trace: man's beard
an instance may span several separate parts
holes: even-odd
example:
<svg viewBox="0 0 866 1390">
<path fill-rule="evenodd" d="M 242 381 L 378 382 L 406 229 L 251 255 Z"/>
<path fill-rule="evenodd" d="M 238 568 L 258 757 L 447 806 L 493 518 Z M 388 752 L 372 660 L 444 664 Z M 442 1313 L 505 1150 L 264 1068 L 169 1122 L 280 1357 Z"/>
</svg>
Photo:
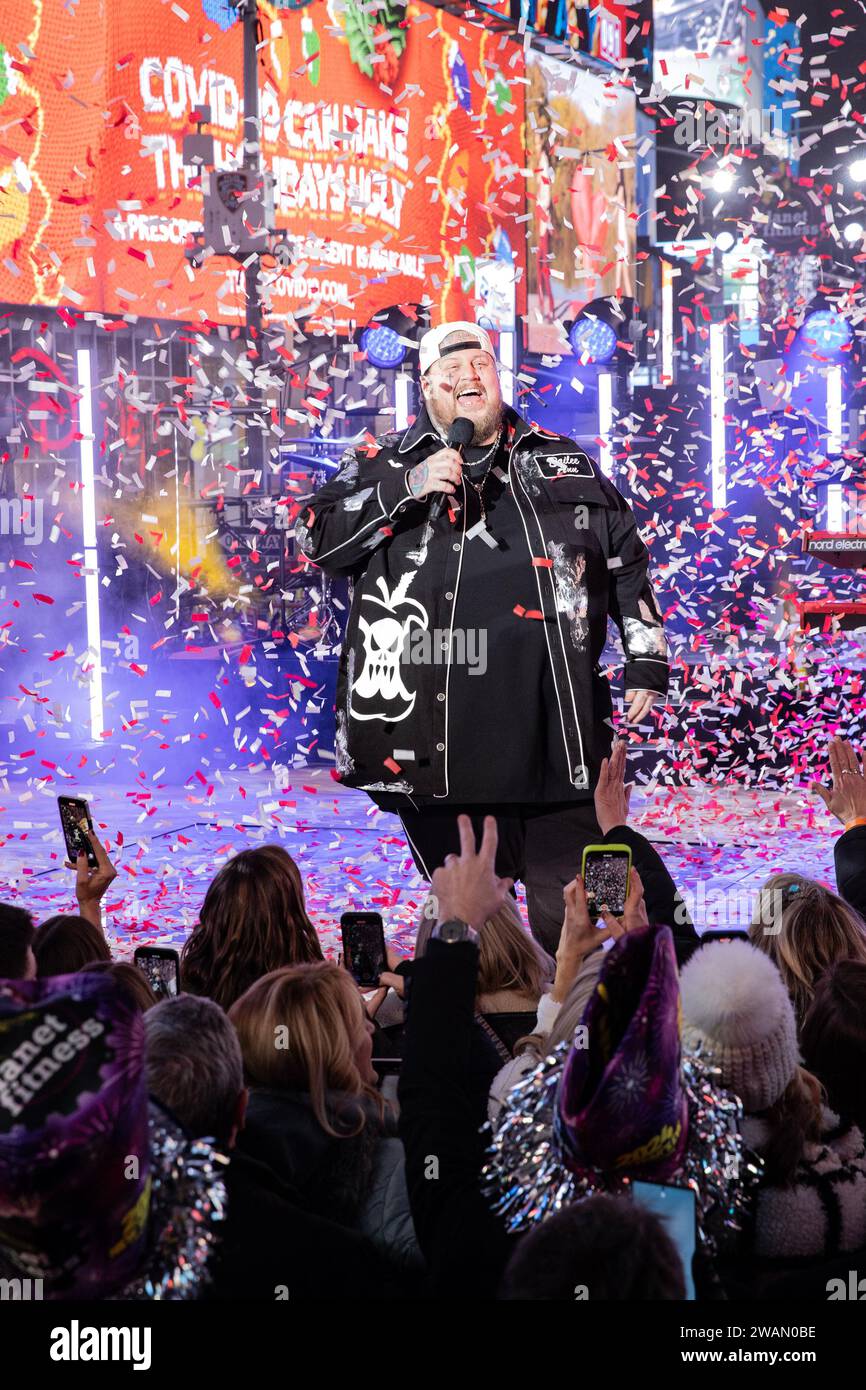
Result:
<svg viewBox="0 0 866 1390">
<path fill-rule="evenodd" d="M 483 444 L 498 431 L 501 426 L 504 414 L 504 402 L 500 400 L 489 404 L 483 415 L 473 422 L 474 428 L 472 444 L 476 446 Z M 434 408 L 428 402 L 427 407 L 428 415 L 436 428 L 443 437 L 447 437 L 450 426 L 442 422 Z M 455 418 L 461 418 L 458 408 Z"/>
</svg>

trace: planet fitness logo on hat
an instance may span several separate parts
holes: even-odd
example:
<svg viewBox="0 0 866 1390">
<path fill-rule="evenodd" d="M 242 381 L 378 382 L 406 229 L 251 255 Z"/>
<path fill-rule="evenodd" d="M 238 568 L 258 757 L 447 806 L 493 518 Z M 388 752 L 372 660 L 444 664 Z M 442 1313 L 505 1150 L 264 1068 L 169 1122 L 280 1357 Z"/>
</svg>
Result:
<svg viewBox="0 0 866 1390">
<path fill-rule="evenodd" d="M 66 975 L 41 980 L 0 982 L 0 1271 L 16 1277 L 44 1278 L 47 1297 L 104 1297 L 133 1278 L 145 1249 L 151 1186 L 147 1091 L 144 1073 L 144 1031 L 142 1017 L 130 995 L 109 978 L 95 975 Z"/>
<path fill-rule="evenodd" d="M 2 1026 L 5 1057 L 0 1064 L 0 1129 L 7 1131 L 16 1120 L 31 1131 L 44 1123 L 49 1114 L 70 1114 L 76 1109 L 79 1088 L 93 1092 L 100 1088 L 99 1069 L 105 1059 L 104 1048 L 93 1049 L 90 1044 L 105 1033 L 104 1025 L 95 1017 L 81 1019 L 70 1012 L 68 1001 L 60 1000 L 49 1012 L 31 1011 L 3 1021 Z M 72 1073 L 76 1073 L 77 1088 L 74 1092 L 67 1084 Z"/>
</svg>

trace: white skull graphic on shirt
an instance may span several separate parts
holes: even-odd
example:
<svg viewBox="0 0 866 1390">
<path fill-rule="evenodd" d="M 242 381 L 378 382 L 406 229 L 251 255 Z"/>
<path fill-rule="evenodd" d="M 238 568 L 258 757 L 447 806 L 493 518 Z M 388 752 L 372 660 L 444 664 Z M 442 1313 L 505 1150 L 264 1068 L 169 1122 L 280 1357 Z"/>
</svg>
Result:
<svg viewBox="0 0 866 1390">
<path fill-rule="evenodd" d="M 359 626 L 364 645 L 363 669 L 351 686 L 351 718 L 362 720 L 379 719 L 390 722 L 398 722 L 408 717 L 414 708 L 416 693 L 407 689 L 401 670 L 401 657 L 408 635 L 413 627 L 429 628 L 428 613 L 418 601 L 406 597 L 406 592 L 415 575 L 415 570 L 403 575 L 390 592 L 385 578 L 378 578 L 377 585 L 382 598 L 366 593 L 362 598 L 361 603 L 373 605 L 380 613 L 370 621 L 359 615 Z M 372 703 L 372 708 L 359 708 L 360 701 Z"/>
</svg>

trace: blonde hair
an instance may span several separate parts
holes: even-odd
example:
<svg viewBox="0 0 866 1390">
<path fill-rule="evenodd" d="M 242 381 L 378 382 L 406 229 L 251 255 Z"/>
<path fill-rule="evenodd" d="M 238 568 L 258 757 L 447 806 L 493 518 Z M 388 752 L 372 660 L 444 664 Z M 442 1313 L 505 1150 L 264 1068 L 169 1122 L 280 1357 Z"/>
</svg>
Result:
<svg viewBox="0 0 866 1390">
<path fill-rule="evenodd" d="M 506 990 L 518 991 L 538 999 L 552 980 L 554 963 L 526 930 L 516 903 L 509 895 L 498 911 L 484 923 L 479 936 L 479 952 L 478 995 L 484 995 Z"/>
<path fill-rule="evenodd" d="M 250 1086 L 309 1093 L 314 1114 L 323 1130 L 336 1138 L 357 1135 L 363 1128 L 367 1117 L 365 1103 L 372 1102 L 381 1120 L 385 1105 L 375 1088 L 363 1080 L 355 1057 L 366 1020 L 360 993 L 347 973 L 330 961 L 286 967 L 258 979 L 231 1007 L 227 1015 L 236 1028 L 241 1047 L 246 1081 Z M 348 1107 L 352 1114 L 342 1116 L 342 1127 L 338 1129 L 327 1099 L 327 1092 L 339 1092 L 357 1103 Z"/>
<path fill-rule="evenodd" d="M 478 996 L 506 990 L 514 990 L 539 998 L 553 978 L 554 962 L 527 931 L 515 900 L 509 895 L 499 910 L 484 922 L 479 933 L 479 967 L 477 989 Z M 432 918 L 422 915 L 416 936 L 415 957 L 420 958 L 425 952 L 435 923 Z"/>
<path fill-rule="evenodd" d="M 858 914 L 840 897 L 819 883 L 794 873 L 783 873 L 769 877 L 760 891 L 748 933 L 750 941 L 773 960 L 780 972 L 790 995 L 799 1023 L 803 1020 L 820 978 L 837 961 L 851 959 L 866 963 L 866 925 Z"/>
</svg>

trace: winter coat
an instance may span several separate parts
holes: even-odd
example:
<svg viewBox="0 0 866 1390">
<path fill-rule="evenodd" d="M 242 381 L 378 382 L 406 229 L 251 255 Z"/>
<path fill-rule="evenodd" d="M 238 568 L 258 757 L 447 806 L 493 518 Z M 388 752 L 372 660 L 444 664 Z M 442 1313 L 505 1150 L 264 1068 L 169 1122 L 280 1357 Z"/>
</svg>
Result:
<svg viewBox="0 0 866 1390">
<path fill-rule="evenodd" d="M 836 839 L 834 845 L 834 854 L 837 883 L 839 894 L 866 920 L 866 826 L 856 826 L 845 832 Z"/>
<path fill-rule="evenodd" d="M 254 1088 L 251 1092 L 243 1129 L 238 1140 L 238 1149 L 268 1166 L 285 1185 L 295 1191 L 304 1209 L 366 1235 L 378 1249 L 395 1262 L 417 1271 L 422 1263 L 410 1215 L 402 1145 L 395 1132 L 385 1134 L 377 1116 L 367 1110 L 368 1120 L 357 1136 L 331 1137 L 318 1123 L 308 1094 Z M 359 1104 L 335 1093 L 327 1097 L 333 1127 L 357 1116 Z"/>
<path fill-rule="evenodd" d="M 755 1192 L 751 1252 L 755 1258 L 768 1260 L 827 1259 L 843 1252 L 859 1250 L 866 1245 L 866 1148 L 860 1129 L 840 1122 L 836 1114 L 825 1108 L 823 1114 L 823 1131 L 819 1141 L 807 1144 L 790 1186 L 779 1187 L 765 1178 Z M 745 1143 L 760 1156 L 770 1139 L 767 1121 L 755 1116 L 745 1116 L 740 1127 Z"/>
<path fill-rule="evenodd" d="M 372 792 L 447 798 L 449 718 L 449 673 L 466 533 L 466 482 L 454 496 L 462 505 L 453 525 L 446 510 L 432 522 L 430 498 L 416 499 L 408 492 L 409 469 L 444 446 L 423 408 L 411 429 L 382 436 L 371 450 L 349 449 L 336 476 L 315 494 L 296 522 L 296 541 L 303 555 L 330 573 L 350 575 L 354 587 L 337 682 L 336 771 L 343 783 Z M 536 576 L 539 611 L 543 618 L 570 784 L 578 790 L 591 788 L 610 745 L 611 692 L 599 668 L 610 615 L 620 628 L 625 652 L 625 687 L 665 693 L 669 670 L 662 622 L 648 577 L 648 554 L 626 500 L 572 440 L 531 426 L 508 407 L 505 416 L 509 476 Z M 446 660 L 423 669 L 399 659 L 420 633 L 445 634 Z M 503 757 L 520 747 L 520 719 L 503 731 Z"/>
<path fill-rule="evenodd" d="M 427 1262 L 432 1298 L 484 1300 L 494 1298 L 505 1266 L 516 1241 L 483 1196 L 479 1178 L 488 1139 L 483 1129 L 489 1085 L 498 1068 L 498 1053 L 475 1021 L 479 950 L 473 942 L 447 943 L 434 939 L 414 965 L 408 1007 L 406 1048 L 399 1081 L 400 1131 L 405 1146 L 407 1182 L 418 1239 Z"/>
<path fill-rule="evenodd" d="M 297 1193 L 283 1185 L 269 1167 L 237 1149 L 232 1152 L 226 1177 L 227 1209 L 210 1284 L 205 1291 L 205 1299 L 271 1302 L 285 1296 L 293 1302 L 306 1299 L 355 1299 L 361 1287 L 365 1298 L 404 1299 L 423 1296 L 423 1278 L 412 1278 L 406 1268 L 391 1261 L 365 1236 L 305 1209 Z"/>
</svg>

